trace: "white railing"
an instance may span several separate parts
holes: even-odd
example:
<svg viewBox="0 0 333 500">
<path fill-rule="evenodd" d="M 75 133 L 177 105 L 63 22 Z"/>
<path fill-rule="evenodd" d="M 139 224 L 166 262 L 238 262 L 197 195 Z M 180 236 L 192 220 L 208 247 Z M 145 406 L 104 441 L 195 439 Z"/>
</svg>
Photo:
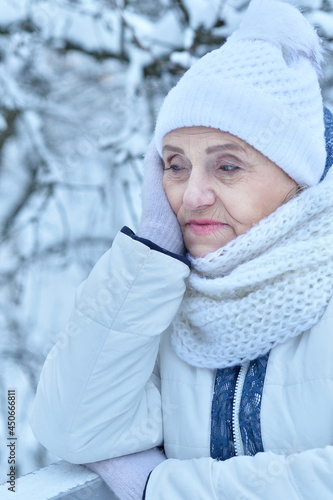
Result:
<svg viewBox="0 0 333 500">
<path fill-rule="evenodd" d="M 98 476 L 83 466 L 78 465 L 74 465 L 64 461 L 59 461 L 45 468 L 36 471 L 16 479 L 15 482 L 15 492 L 8 490 L 10 483 L 5 483 L 0 486 L 0 499 L 3 500 L 117 500 L 117 498 L 112 492 Z"/>
</svg>

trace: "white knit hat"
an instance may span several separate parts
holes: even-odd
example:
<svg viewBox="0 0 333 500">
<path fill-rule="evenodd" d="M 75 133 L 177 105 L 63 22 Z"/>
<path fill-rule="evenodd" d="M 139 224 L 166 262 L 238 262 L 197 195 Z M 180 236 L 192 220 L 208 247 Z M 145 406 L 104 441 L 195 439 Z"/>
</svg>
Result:
<svg viewBox="0 0 333 500">
<path fill-rule="evenodd" d="M 323 104 L 318 80 L 323 51 L 319 37 L 308 22 L 297 9 L 285 3 L 271 0 L 252 0 L 240 28 L 231 35 L 222 47 L 207 54 L 192 66 L 169 93 L 163 102 L 157 121 L 155 132 L 155 144 L 160 155 L 165 134 L 180 127 L 203 126 L 216 128 L 231 133 L 251 145 L 275 163 L 298 183 L 311 186 L 318 183 L 324 170 L 326 157 L 323 114 Z"/>
</svg>

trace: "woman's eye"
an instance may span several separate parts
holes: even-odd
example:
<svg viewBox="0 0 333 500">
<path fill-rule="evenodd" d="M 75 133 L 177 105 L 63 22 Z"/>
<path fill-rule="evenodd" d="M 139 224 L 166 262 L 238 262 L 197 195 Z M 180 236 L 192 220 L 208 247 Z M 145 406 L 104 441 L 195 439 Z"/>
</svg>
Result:
<svg viewBox="0 0 333 500">
<path fill-rule="evenodd" d="M 236 165 L 222 165 L 218 168 L 221 170 L 225 172 L 230 172 L 238 170 L 240 168 Z"/>
<path fill-rule="evenodd" d="M 169 166 L 164 169 L 166 171 L 172 171 L 177 172 L 182 170 L 184 168 L 178 165 L 173 164 Z"/>
</svg>

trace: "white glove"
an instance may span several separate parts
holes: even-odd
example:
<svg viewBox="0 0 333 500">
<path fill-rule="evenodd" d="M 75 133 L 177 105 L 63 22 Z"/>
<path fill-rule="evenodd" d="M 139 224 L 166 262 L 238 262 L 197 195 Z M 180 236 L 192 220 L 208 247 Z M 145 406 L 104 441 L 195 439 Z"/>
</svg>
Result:
<svg viewBox="0 0 333 500">
<path fill-rule="evenodd" d="M 185 254 L 185 249 L 181 230 L 177 218 L 170 205 L 163 187 L 163 162 L 156 149 L 154 139 L 153 139 L 148 148 L 144 163 L 144 178 L 142 192 L 142 213 L 140 226 L 137 235 L 140 237 L 148 239 L 157 245 L 171 252 L 183 255 Z"/>
<path fill-rule="evenodd" d="M 109 459 L 97 462 L 84 464 L 88 468 L 99 475 L 117 496 L 121 500 L 141 500 L 148 476 L 154 468 L 166 459 L 164 452 L 158 448 L 154 448 L 149 450 L 124 456 Z"/>
</svg>

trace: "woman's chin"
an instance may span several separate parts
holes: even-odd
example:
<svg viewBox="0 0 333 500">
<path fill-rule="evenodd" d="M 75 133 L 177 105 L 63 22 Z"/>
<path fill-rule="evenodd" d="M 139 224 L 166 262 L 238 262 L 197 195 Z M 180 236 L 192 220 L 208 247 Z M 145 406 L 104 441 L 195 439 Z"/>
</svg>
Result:
<svg viewBox="0 0 333 500">
<path fill-rule="evenodd" d="M 201 258 L 223 247 L 228 243 L 235 238 L 235 236 L 227 238 L 225 236 L 220 238 L 212 238 L 207 236 L 195 237 L 192 236 L 188 239 L 184 234 L 184 240 L 186 248 L 193 258 Z"/>
</svg>

